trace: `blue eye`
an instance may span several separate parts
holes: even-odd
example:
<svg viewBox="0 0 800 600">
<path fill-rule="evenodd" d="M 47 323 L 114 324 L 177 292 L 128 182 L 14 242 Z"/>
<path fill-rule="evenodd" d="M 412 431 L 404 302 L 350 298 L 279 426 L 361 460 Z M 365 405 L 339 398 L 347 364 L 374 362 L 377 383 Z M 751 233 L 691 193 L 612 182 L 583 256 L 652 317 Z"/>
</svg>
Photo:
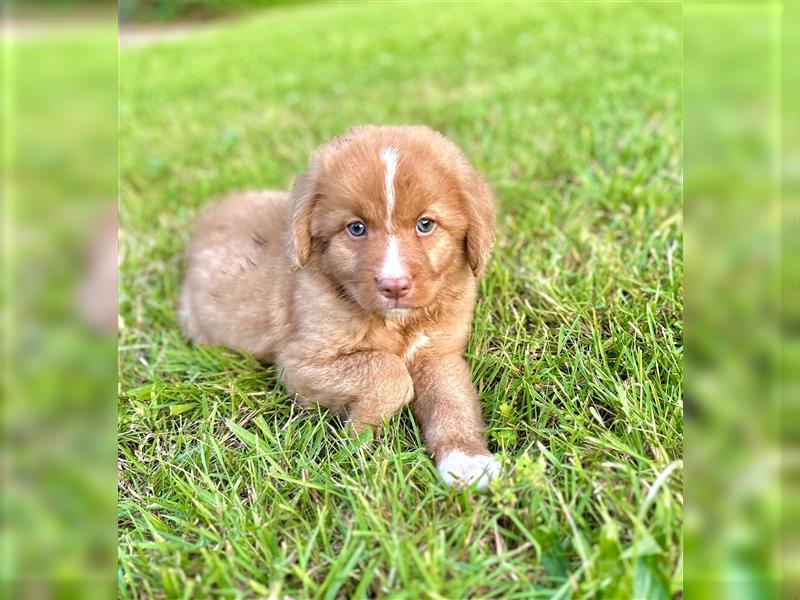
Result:
<svg viewBox="0 0 800 600">
<path fill-rule="evenodd" d="M 366 228 L 365 224 L 359 221 L 357 221 L 347 225 L 346 229 L 351 236 L 356 237 L 361 237 L 366 235 Z"/>
<path fill-rule="evenodd" d="M 428 234 L 435 228 L 435 223 L 432 219 L 424 218 L 418 221 L 416 225 L 416 230 L 421 234 Z"/>
</svg>

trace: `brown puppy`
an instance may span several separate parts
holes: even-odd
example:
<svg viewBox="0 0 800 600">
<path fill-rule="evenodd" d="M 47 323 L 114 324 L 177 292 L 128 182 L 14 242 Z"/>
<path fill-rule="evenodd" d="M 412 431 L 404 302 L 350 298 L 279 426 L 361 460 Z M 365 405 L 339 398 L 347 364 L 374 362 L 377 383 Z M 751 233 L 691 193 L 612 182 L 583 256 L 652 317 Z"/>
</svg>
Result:
<svg viewBox="0 0 800 600">
<path fill-rule="evenodd" d="M 301 398 L 348 415 L 355 429 L 376 425 L 409 402 L 441 475 L 450 486 L 472 483 L 481 488 L 499 473 L 499 464 L 487 450 L 479 402 L 464 357 L 478 282 L 493 248 L 495 227 L 494 206 L 489 187 L 452 142 L 427 127 L 362 126 L 353 129 L 314 151 L 309 170 L 298 177 L 290 193 L 261 192 L 233 197 L 209 209 L 199 221 L 188 255 L 188 269 L 181 297 L 180 315 L 186 332 L 194 341 L 246 350 L 262 360 L 279 365 L 286 388 Z"/>
</svg>

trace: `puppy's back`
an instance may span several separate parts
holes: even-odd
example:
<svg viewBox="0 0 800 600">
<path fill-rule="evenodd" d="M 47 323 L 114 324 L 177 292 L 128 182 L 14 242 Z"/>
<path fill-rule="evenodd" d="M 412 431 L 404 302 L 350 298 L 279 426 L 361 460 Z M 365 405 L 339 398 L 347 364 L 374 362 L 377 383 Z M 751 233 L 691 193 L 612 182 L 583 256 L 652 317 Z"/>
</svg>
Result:
<svg viewBox="0 0 800 600">
<path fill-rule="evenodd" d="M 265 360 L 271 360 L 272 349 L 281 339 L 286 323 L 286 305 L 280 300 L 287 297 L 288 275 L 289 270 L 284 243 L 288 212 L 288 193 L 264 191 L 235 195 L 211 206 L 199 218 L 188 250 L 186 276 L 180 300 L 179 315 L 186 334 L 198 343 L 215 344 L 248 351 Z"/>
</svg>

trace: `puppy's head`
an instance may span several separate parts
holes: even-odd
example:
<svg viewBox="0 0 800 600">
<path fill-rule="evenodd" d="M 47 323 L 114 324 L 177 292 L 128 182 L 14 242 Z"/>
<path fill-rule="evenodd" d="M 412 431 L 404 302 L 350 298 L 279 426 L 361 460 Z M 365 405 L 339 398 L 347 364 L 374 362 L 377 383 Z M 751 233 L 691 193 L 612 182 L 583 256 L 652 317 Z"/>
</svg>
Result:
<svg viewBox="0 0 800 600">
<path fill-rule="evenodd" d="M 494 205 L 488 185 L 451 141 L 427 127 L 387 127 L 365 126 L 356 128 L 316 149 L 307 172 L 299 176 L 291 192 L 290 252 L 298 269 L 313 260 L 341 294 L 357 304 L 364 311 L 391 317 L 406 315 L 431 305 L 444 289 L 454 289 L 454 283 L 482 275 L 494 244 L 495 226 Z"/>
</svg>

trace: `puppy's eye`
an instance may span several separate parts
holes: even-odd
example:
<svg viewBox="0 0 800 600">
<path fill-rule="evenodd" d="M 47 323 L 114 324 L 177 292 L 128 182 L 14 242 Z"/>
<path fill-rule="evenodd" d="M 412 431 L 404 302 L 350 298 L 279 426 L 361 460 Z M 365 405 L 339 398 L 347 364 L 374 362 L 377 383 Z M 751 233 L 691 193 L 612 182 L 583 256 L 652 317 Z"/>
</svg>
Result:
<svg viewBox="0 0 800 600">
<path fill-rule="evenodd" d="M 421 234 L 427 234 L 433 231 L 436 223 L 432 220 L 427 218 L 423 218 L 418 221 L 416 225 L 416 230 Z"/>
<path fill-rule="evenodd" d="M 357 221 L 347 225 L 346 229 L 349 234 L 354 237 L 361 237 L 365 235 L 367 231 L 365 224 L 359 221 Z"/>
</svg>

